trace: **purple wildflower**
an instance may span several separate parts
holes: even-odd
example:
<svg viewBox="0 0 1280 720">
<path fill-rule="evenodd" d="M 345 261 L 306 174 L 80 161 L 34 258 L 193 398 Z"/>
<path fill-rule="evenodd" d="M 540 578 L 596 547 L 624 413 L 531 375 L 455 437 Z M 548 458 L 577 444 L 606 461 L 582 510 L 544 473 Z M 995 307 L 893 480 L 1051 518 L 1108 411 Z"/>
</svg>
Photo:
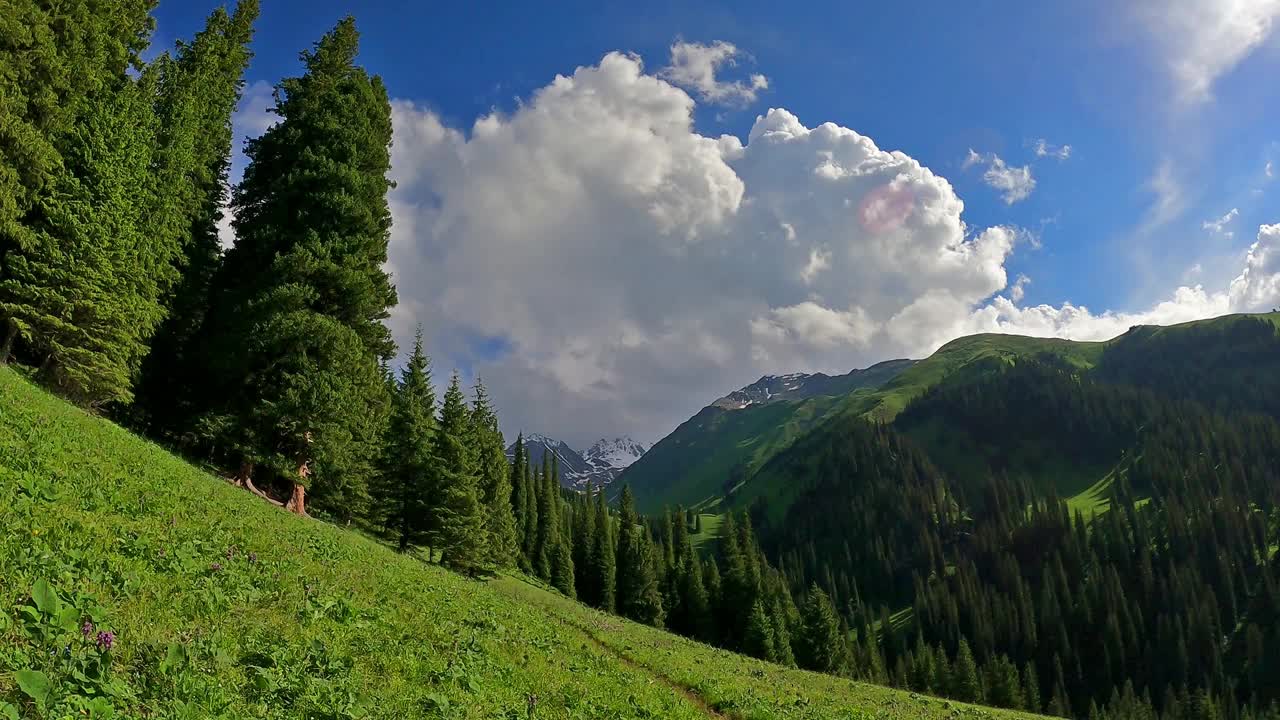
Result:
<svg viewBox="0 0 1280 720">
<path fill-rule="evenodd" d="M 226 556 L 229 561 L 234 558 L 238 548 L 234 545 L 231 546 L 226 549 Z"/>
<path fill-rule="evenodd" d="M 248 561 L 252 564 L 257 562 L 257 557 L 256 552 L 250 552 L 248 555 Z"/>
<path fill-rule="evenodd" d="M 104 631 L 98 633 L 96 640 L 99 650 L 106 651 L 110 651 L 114 644 L 116 636 L 113 631 Z"/>
<path fill-rule="evenodd" d="M 210 569 L 214 572 L 220 572 L 223 568 L 222 564 L 218 562 L 211 563 Z"/>
<path fill-rule="evenodd" d="M 89 638 L 94 634 L 95 628 L 94 624 L 90 621 L 86 620 L 83 624 L 81 630 L 83 638 Z"/>
</svg>

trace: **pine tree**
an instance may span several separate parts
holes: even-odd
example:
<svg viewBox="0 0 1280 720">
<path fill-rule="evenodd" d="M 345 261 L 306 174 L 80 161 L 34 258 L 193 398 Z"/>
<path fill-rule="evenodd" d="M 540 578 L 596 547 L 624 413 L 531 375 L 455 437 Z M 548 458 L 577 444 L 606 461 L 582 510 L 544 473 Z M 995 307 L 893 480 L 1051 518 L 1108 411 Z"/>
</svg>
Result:
<svg viewBox="0 0 1280 720">
<path fill-rule="evenodd" d="M 520 432 L 514 445 L 510 471 L 513 488 L 512 497 L 512 511 L 515 519 L 516 537 L 516 554 L 519 568 L 524 572 L 529 572 L 531 568 L 525 548 L 528 529 L 526 525 L 525 509 L 527 505 L 529 488 L 526 478 L 526 465 L 524 435 Z"/>
<path fill-rule="evenodd" d="M 514 566 L 519 551 L 515 519 L 512 508 L 512 489 L 510 479 L 510 467 L 507 462 L 497 418 L 491 407 L 482 382 L 477 378 L 471 418 L 471 434 L 476 444 L 477 466 L 485 517 L 487 561 L 495 566 L 504 568 Z"/>
<path fill-rule="evenodd" d="M 796 660 L 801 667 L 821 672 L 837 673 L 842 670 L 845 651 L 843 638 L 837 613 L 828 595 L 813 583 L 801 611 L 801 623 L 796 641 Z"/>
<path fill-rule="evenodd" d="M 172 62 L 166 64 L 161 83 L 158 130 L 162 157 L 154 178 L 172 211 L 167 217 L 172 231 L 181 237 L 182 247 L 174 262 L 180 273 L 176 286 L 163 298 L 166 316 L 150 343 L 150 351 L 142 363 L 135 402 L 129 413 L 131 422 L 162 438 L 181 439 L 190 426 L 193 392 L 200 382 L 196 337 L 207 313 L 211 281 L 223 254 L 218 229 L 228 191 L 228 174 L 233 141 L 231 118 L 242 91 L 244 71 L 251 56 L 248 46 L 258 11 L 258 0 L 239 0 L 233 15 L 218 7 L 209 17 L 205 27 L 190 44 L 180 43 Z"/>
<path fill-rule="evenodd" d="M 160 297 L 173 279 L 168 262 L 177 254 L 180 238 L 160 234 L 149 213 L 160 198 L 153 171 L 161 163 L 155 104 L 160 91 L 159 63 L 144 67 L 139 57 L 151 37 L 150 3 L 135 0 L 108 5 L 79 1 L 55 5 L 27 2 L 7 3 L 3 13 L 0 90 L 0 365 L 17 352 L 19 359 L 37 365 L 42 379 L 77 401 L 91 405 L 129 399 L 132 376 L 146 350 L 146 341 L 164 315 Z M 143 69 L 131 77 L 130 67 Z"/>
<path fill-rule="evenodd" d="M 347 17 L 302 57 L 307 72 L 277 85 L 275 111 L 281 121 L 247 144 L 248 168 L 234 195 L 236 241 L 214 279 L 215 299 L 202 334 L 202 355 L 208 364 L 203 432 L 212 444 L 245 461 L 241 467 L 264 466 L 290 485 L 288 508 L 304 514 L 307 488 L 313 485 L 323 506 L 342 510 L 360 502 L 380 444 L 386 396 L 378 371 L 378 359 L 389 357 L 394 349 L 383 321 L 397 296 L 384 269 L 391 220 L 386 198 L 389 182 L 390 105 L 382 81 L 354 65 L 359 39 L 353 20 Z"/>
<path fill-rule="evenodd" d="M 952 683 L 949 696 L 965 702 L 980 702 L 982 698 L 982 690 L 975 661 L 969 645 L 965 639 L 961 638 L 952 672 Z"/>
<path fill-rule="evenodd" d="M 616 555 L 616 601 L 619 614 L 637 621 L 661 627 L 663 617 L 660 591 L 657 582 L 654 552 L 647 528 L 641 522 L 635 511 L 634 498 L 628 485 L 623 487 L 618 530 L 618 545 Z"/>
<path fill-rule="evenodd" d="M 585 492 L 577 494 L 574 499 L 572 514 L 573 521 L 572 550 L 575 584 L 579 599 L 589 605 L 598 606 L 599 602 L 597 589 L 595 583 L 598 573 L 593 564 L 593 554 L 595 546 L 595 510 L 592 504 L 593 491 L 589 486 Z"/>
<path fill-rule="evenodd" d="M 552 567 L 551 585 L 570 598 L 576 598 L 575 569 L 569 542 L 562 537 L 557 540 Z"/>
<path fill-rule="evenodd" d="M 433 448 L 436 441 L 435 394 L 431 382 L 429 363 L 422 346 L 422 333 L 420 327 L 415 337 L 413 350 L 396 386 L 386 441 L 386 453 L 381 481 L 378 492 L 385 523 L 395 538 L 401 552 L 422 541 L 435 529 L 428 524 L 428 509 L 435 505 L 436 480 L 435 476 L 436 464 Z"/>
<path fill-rule="evenodd" d="M 742 644 L 743 652 L 754 657 L 771 662 L 776 660 L 773 626 L 765 612 L 762 603 L 757 600 L 752 606 L 748 614 L 748 620 L 746 632 Z"/>
<path fill-rule="evenodd" d="M 593 559 L 592 568 L 595 576 L 592 582 L 595 589 L 597 607 L 608 612 L 616 612 L 616 573 L 615 544 L 612 519 L 609 513 L 604 490 L 602 486 L 596 493 L 595 502 L 595 535 L 592 555 Z"/>
<path fill-rule="evenodd" d="M 439 518 L 441 559 L 443 565 L 474 575 L 484 564 L 487 540 L 473 454 L 466 444 L 470 433 L 470 417 L 456 371 L 443 398 L 439 429 L 436 435 L 435 452 L 440 480 L 439 505 L 436 511 Z"/>
<path fill-rule="evenodd" d="M 544 451 L 542 474 L 540 479 L 538 497 L 538 530 L 534 558 L 534 570 L 542 580 L 551 581 L 557 554 L 557 543 L 560 535 L 559 520 L 560 520 L 558 478 L 554 475 L 550 451 Z"/>
<path fill-rule="evenodd" d="M 522 540 L 522 549 L 530 569 L 534 574 L 538 574 L 537 559 L 537 540 L 540 522 L 538 512 L 540 503 L 541 485 L 537 473 L 530 460 L 529 445 L 524 446 L 524 485 L 526 489 L 523 511 L 525 534 Z"/>
</svg>

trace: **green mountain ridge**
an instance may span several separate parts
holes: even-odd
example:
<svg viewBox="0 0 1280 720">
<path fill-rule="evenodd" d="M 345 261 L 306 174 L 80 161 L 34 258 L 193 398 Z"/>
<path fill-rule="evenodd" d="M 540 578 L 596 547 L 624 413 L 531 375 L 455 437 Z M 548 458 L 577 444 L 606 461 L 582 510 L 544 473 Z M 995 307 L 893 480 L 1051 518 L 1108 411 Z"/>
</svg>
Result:
<svg viewBox="0 0 1280 720">
<path fill-rule="evenodd" d="M 664 504 L 701 508 L 711 507 L 717 498 L 809 428 L 837 412 L 841 397 L 882 385 L 915 364 L 910 360 L 891 360 L 839 376 L 823 375 L 768 377 L 709 404 L 650 449 L 624 471 L 617 482 L 630 484 L 637 489 L 637 506 L 643 512 L 658 512 Z M 790 378 L 804 378 L 798 389 L 786 390 Z"/>
</svg>

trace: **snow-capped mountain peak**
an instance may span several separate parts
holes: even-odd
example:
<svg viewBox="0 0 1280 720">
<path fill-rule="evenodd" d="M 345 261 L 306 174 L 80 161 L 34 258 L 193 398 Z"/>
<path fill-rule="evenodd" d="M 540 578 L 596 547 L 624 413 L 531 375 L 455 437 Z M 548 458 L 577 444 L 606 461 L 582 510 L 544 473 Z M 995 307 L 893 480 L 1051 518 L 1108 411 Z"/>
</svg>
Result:
<svg viewBox="0 0 1280 720">
<path fill-rule="evenodd" d="M 594 444 L 586 453 L 579 453 L 563 441 L 537 433 L 526 433 L 523 439 L 529 450 L 530 461 L 536 467 L 541 465 L 543 455 L 549 452 L 558 458 L 561 475 L 561 483 L 564 487 L 580 490 L 610 485 L 623 471 L 649 448 L 629 438 L 621 437 L 612 440 L 602 439 Z M 514 442 L 507 450 L 508 458 L 514 457 Z"/>
<path fill-rule="evenodd" d="M 644 445 L 629 438 L 617 438 L 610 440 L 602 438 L 594 444 L 583 455 L 584 459 L 593 466 L 613 468 L 620 471 L 629 465 L 642 455 L 647 449 Z"/>
</svg>

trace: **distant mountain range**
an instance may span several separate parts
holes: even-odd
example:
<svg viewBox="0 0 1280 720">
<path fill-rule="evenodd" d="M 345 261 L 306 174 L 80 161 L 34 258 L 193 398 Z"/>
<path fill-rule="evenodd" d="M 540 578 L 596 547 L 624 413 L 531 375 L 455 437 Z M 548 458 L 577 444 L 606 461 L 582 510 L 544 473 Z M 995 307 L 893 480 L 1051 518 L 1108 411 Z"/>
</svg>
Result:
<svg viewBox="0 0 1280 720">
<path fill-rule="evenodd" d="M 578 452 L 563 441 L 537 433 L 531 433 L 525 436 L 525 442 L 529 449 L 531 462 L 540 467 L 545 454 L 549 452 L 557 458 L 561 474 L 560 480 L 563 487 L 581 491 L 590 487 L 611 486 L 624 470 L 645 453 L 647 449 L 644 444 L 626 437 L 599 440 L 584 452 Z M 507 448 L 508 459 L 514 457 L 515 442 Z"/>
</svg>

